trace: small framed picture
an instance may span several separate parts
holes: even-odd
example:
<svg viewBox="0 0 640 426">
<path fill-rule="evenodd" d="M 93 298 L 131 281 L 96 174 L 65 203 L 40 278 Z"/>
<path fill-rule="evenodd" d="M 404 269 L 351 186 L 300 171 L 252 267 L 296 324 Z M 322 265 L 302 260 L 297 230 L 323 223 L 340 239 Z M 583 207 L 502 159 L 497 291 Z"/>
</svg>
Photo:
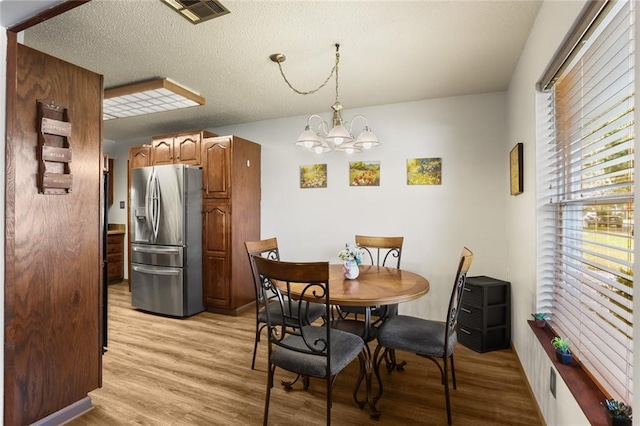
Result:
<svg viewBox="0 0 640 426">
<path fill-rule="evenodd" d="M 413 158 L 411 159 L 407 159 L 407 185 L 442 185 L 442 158 Z"/>
<path fill-rule="evenodd" d="M 310 165 L 300 166 L 300 188 L 327 188 L 327 164 L 316 164 Z"/>
<path fill-rule="evenodd" d="M 510 195 L 520 195 L 523 191 L 523 143 L 517 143 L 514 147 L 510 152 Z"/>
<path fill-rule="evenodd" d="M 349 163 L 349 182 L 350 186 L 380 186 L 380 161 L 358 161 Z"/>
</svg>

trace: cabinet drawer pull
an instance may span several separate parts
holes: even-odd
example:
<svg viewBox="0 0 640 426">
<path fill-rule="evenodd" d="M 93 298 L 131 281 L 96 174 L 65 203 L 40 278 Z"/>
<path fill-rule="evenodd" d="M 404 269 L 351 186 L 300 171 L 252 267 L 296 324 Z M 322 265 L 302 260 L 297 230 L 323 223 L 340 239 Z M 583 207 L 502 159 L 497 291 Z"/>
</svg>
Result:
<svg viewBox="0 0 640 426">
<path fill-rule="evenodd" d="M 469 313 L 470 315 L 471 312 L 472 311 L 463 307 L 459 308 L 462 309 L 460 310 L 466 313 Z"/>
<path fill-rule="evenodd" d="M 471 292 L 472 292 L 472 289 L 468 288 L 469 287 L 464 287 L 464 291 Z"/>
<path fill-rule="evenodd" d="M 471 332 L 468 331 L 463 328 L 460 327 L 459 330 L 468 335 L 471 335 Z"/>
</svg>

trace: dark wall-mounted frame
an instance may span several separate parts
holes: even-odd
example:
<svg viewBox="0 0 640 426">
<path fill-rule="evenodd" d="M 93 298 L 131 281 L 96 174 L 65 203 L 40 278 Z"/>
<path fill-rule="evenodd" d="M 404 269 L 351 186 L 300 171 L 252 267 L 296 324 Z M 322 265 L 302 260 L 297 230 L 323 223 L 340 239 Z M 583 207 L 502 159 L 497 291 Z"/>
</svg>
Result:
<svg viewBox="0 0 640 426">
<path fill-rule="evenodd" d="M 520 195 L 523 191 L 523 143 L 517 143 L 514 147 L 510 152 L 510 195 Z"/>
</svg>

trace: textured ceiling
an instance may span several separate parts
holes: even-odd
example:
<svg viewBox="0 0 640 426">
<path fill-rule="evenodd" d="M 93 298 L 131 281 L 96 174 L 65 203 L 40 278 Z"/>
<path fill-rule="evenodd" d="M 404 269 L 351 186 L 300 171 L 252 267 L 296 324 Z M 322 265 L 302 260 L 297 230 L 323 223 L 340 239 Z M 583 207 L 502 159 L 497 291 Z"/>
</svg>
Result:
<svg viewBox="0 0 640 426">
<path fill-rule="evenodd" d="M 334 61 L 334 43 L 340 43 L 340 100 L 346 109 L 367 106 L 506 90 L 512 74 L 542 1 L 242 1 L 220 0 L 232 13 L 194 26 L 158 0 L 94 0 L 24 32 L 24 44 L 104 75 L 105 88 L 157 77 L 168 77 L 202 94 L 206 99 L 206 106 L 104 122 L 104 137 L 113 140 L 133 140 L 158 134 L 314 113 L 328 113 L 335 99 L 335 83 L 333 79 L 317 94 L 305 96 L 296 94 L 286 86 L 275 63 L 268 58 L 272 53 L 284 53 L 288 59 L 283 63 L 284 72 L 293 85 L 300 90 L 314 89 L 328 76 Z"/>
</svg>

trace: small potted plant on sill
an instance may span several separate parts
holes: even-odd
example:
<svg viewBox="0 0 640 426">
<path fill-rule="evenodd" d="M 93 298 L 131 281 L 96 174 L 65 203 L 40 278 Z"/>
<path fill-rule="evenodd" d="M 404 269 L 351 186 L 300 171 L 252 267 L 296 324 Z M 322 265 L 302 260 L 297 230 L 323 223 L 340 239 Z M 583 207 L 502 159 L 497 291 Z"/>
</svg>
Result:
<svg viewBox="0 0 640 426">
<path fill-rule="evenodd" d="M 562 364 L 569 365 L 572 363 L 573 356 L 569 349 L 569 342 L 567 338 L 561 338 L 557 336 L 550 340 L 555 349 L 557 358 Z"/>
<path fill-rule="evenodd" d="M 623 402 L 612 399 L 608 399 L 601 403 L 604 406 L 608 416 L 609 424 L 612 426 L 632 426 L 632 408 Z"/>
<path fill-rule="evenodd" d="M 537 312 L 539 313 L 533 313 L 532 315 L 534 318 L 536 327 L 541 328 L 545 328 L 546 326 L 546 322 L 549 318 L 546 314 Z"/>
</svg>

